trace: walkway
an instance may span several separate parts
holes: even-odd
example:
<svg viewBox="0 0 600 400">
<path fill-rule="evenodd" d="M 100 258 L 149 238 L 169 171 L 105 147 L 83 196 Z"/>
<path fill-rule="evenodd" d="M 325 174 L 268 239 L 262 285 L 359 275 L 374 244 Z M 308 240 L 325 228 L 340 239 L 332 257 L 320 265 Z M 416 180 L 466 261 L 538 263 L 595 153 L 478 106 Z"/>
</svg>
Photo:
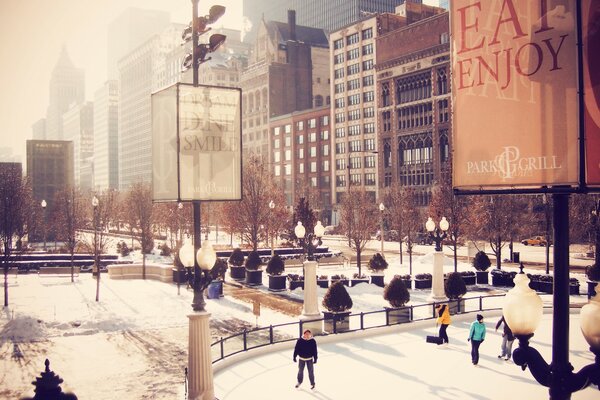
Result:
<svg viewBox="0 0 600 400">
<path fill-rule="evenodd" d="M 501 334 L 493 330 L 500 312 L 485 313 L 488 335 L 480 350 L 480 365 L 476 367 L 470 363 L 470 347 L 466 341 L 469 325 L 475 314 L 456 316 L 449 330 L 450 345 L 445 348 L 425 343 L 425 336 L 436 332 L 434 321 L 425 321 L 385 328 L 374 335 L 374 330 L 317 338 L 319 345 L 319 359 L 315 366 L 316 389 L 311 391 L 307 376 L 299 389 L 294 388 L 297 366 L 292 361 L 292 343 L 276 345 L 277 352 L 264 353 L 270 349 L 257 350 L 242 355 L 251 358 L 244 359 L 232 357 L 215 365 L 215 394 L 221 400 L 274 399 L 304 399 L 345 400 L 394 397 L 423 400 L 520 399 L 548 399 L 547 389 L 536 383 L 528 370 L 523 371 L 513 363 L 496 358 L 501 342 Z M 578 310 L 571 313 L 570 336 L 570 360 L 576 371 L 594 361 L 579 328 Z M 546 314 L 531 344 L 540 351 L 546 360 L 550 362 L 551 314 Z M 598 399 L 597 388 L 588 388 L 573 395 L 573 400 Z"/>
</svg>

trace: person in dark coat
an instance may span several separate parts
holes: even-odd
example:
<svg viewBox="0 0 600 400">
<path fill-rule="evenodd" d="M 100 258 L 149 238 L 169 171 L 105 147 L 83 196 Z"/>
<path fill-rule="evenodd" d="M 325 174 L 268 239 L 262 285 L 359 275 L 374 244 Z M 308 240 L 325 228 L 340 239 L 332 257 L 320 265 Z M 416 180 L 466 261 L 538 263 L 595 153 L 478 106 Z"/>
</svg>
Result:
<svg viewBox="0 0 600 400">
<path fill-rule="evenodd" d="M 497 323 L 495 330 L 497 331 L 500 326 L 504 324 L 503 332 L 502 336 L 501 353 L 497 358 L 503 358 L 508 361 L 511 357 L 512 350 L 512 346 L 515 338 L 510 328 L 506 322 L 503 315 Z"/>
<path fill-rule="evenodd" d="M 317 363 L 317 359 L 318 355 L 316 342 L 312 335 L 311 331 L 307 329 L 303 332 L 303 336 L 297 340 L 293 355 L 293 361 L 296 362 L 299 357 L 299 365 L 297 379 L 297 384 L 294 386 L 297 388 L 302 384 L 304 375 L 305 365 L 308 371 L 309 378 L 311 385 L 311 389 L 315 389 L 314 370 L 313 365 Z"/>
</svg>

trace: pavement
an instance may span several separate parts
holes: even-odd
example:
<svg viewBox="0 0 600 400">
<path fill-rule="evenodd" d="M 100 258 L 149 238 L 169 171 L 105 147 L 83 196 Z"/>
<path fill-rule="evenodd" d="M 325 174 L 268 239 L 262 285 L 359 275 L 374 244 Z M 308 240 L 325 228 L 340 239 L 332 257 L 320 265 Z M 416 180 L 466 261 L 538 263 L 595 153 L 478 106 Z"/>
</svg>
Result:
<svg viewBox="0 0 600 400">
<path fill-rule="evenodd" d="M 264 347 L 231 357 L 214 365 L 215 396 L 220 400 L 275 399 L 302 399 L 345 400 L 396 397 L 424 400 L 455 399 L 548 399 L 548 390 L 536 382 L 528 370 L 524 371 L 514 363 L 497 358 L 501 342 L 501 334 L 493 330 L 501 312 L 483 312 L 488 331 L 486 338 L 480 349 L 480 364 L 473 367 L 470 358 L 470 346 L 467 341 L 469 325 L 474 318 L 474 313 L 456 316 L 448 330 L 450 343 L 447 347 L 425 343 L 425 335 L 436 334 L 435 321 L 423 321 L 357 332 L 317 337 L 319 352 L 318 362 L 315 366 L 316 388 L 311 390 L 307 375 L 300 388 L 295 389 L 297 366 L 292 360 L 293 342 Z M 570 360 L 576 371 L 594 361 L 580 330 L 578 310 L 572 310 L 570 322 Z M 530 343 L 541 353 L 548 363 L 551 358 L 551 314 L 545 314 L 541 325 Z M 590 387 L 572 395 L 574 400 L 599 399 L 597 387 Z"/>
</svg>

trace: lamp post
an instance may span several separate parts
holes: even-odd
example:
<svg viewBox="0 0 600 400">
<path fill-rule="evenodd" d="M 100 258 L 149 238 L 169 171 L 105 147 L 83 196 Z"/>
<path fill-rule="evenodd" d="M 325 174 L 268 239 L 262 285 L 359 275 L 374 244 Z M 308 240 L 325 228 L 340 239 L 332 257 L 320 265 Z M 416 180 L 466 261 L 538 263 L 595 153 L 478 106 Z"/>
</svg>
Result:
<svg viewBox="0 0 600 400">
<path fill-rule="evenodd" d="M 380 216 L 380 230 L 381 250 L 381 254 L 384 259 L 385 259 L 384 250 L 384 218 L 383 216 L 385 208 L 385 206 L 382 202 L 379 204 Z"/>
<path fill-rule="evenodd" d="M 536 381 L 549 388 L 550 400 L 569 400 L 572 393 L 586 387 L 591 383 L 600 385 L 600 295 L 598 294 L 586 305 L 581 310 L 581 330 L 595 357 L 595 362 L 584 367 L 577 373 L 573 373 L 573 367 L 569 362 L 569 251 L 568 194 L 553 194 L 553 220 L 555 244 L 553 273 L 554 273 L 552 341 L 552 363 L 548 364 L 537 350 L 529 346 L 529 340 L 534 334 L 542 315 L 542 302 L 538 295 L 528 287 L 529 280 L 523 272 L 515 277 L 515 287 L 507 293 L 503 310 L 506 321 L 519 341 L 519 347 L 513 351 L 513 361 L 523 369 L 529 368 Z"/>
<path fill-rule="evenodd" d="M 449 228 L 449 224 L 445 217 L 442 217 L 438 228 L 430 216 L 425 225 L 426 228 L 430 236 L 435 243 L 435 250 L 433 254 L 432 290 L 429 299 L 435 302 L 440 302 L 448 300 L 445 295 L 443 273 L 443 261 L 442 242 L 447 236 L 446 232 Z"/>
<path fill-rule="evenodd" d="M 44 198 L 41 202 L 41 206 L 43 211 L 44 219 L 43 239 L 43 250 L 46 251 L 46 239 L 47 225 L 46 210 L 47 204 Z"/>
<path fill-rule="evenodd" d="M 96 294 L 96 301 L 99 301 L 99 294 L 100 272 L 100 268 L 98 260 L 98 238 L 97 234 L 98 224 L 98 211 L 99 201 L 97 197 L 93 195 L 92 202 L 93 209 L 94 231 L 93 247 L 94 257 L 94 265 L 96 272 L 97 287 Z"/>
<path fill-rule="evenodd" d="M 317 262 L 314 257 L 314 251 L 322 242 L 321 238 L 324 234 L 324 228 L 319 220 L 314 228 L 314 233 L 307 234 L 302 222 L 298 221 L 298 223 L 294 230 L 296 236 L 299 240 L 307 259 L 303 262 L 304 272 L 304 299 L 302 315 L 300 317 L 302 329 L 308 328 L 315 334 L 322 332 L 322 328 L 319 320 L 321 316 L 318 305 L 316 276 Z"/>
<path fill-rule="evenodd" d="M 275 207 L 275 204 L 272 199 L 268 204 L 269 210 L 268 232 L 267 233 L 271 240 L 271 257 L 275 256 L 274 255 L 274 234 L 270 230 L 272 218 L 272 214 Z"/>
</svg>

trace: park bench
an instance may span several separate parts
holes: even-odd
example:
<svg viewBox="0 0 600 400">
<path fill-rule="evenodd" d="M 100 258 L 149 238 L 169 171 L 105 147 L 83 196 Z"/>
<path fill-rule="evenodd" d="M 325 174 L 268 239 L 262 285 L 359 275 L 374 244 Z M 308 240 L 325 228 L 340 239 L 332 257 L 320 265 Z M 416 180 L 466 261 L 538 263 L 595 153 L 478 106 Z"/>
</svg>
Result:
<svg viewBox="0 0 600 400">
<path fill-rule="evenodd" d="M 39 271 L 39 275 L 48 276 L 71 276 L 71 266 L 63 266 L 61 267 L 40 267 Z M 80 270 L 80 266 L 73 267 L 73 272 L 74 276 L 79 276 Z"/>
</svg>

